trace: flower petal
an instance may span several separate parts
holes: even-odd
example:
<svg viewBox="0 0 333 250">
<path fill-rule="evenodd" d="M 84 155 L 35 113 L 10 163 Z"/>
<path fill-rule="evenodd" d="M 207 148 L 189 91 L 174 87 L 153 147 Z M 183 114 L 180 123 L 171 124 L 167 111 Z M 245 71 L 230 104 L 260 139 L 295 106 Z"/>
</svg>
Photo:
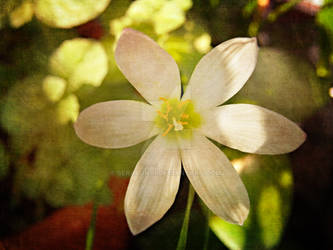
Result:
<svg viewBox="0 0 333 250">
<path fill-rule="evenodd" d="M 146 100 L 152 104 L 160 101 L 159 97 L 170 98 L 180 98 L 181 89 L 180 80 L 180 75 L 178 67 L 176 63 L 171 56 L 149 37 L 137 31 L 127 28 L 123 32 L 119 39 L 115 53 L 115 58 L 118 66 L 128 80 L 141 94 Z"/>
<path fill-rule="evenodd" d="M 157 134 L 155 130 L 153 121 L 156 115 L 156 113 L 152 106 L 138 101 L 110 101 L 95 104 L 82 111 L 74 125 L 76 133 L 81 140 L 91 145 L 104 148 L 121 148 L 131 146 L 141 142 Z"/>
<path fill-rule="evenodd" d="M 134 235 L 143 231 L 160 219 L 161 219 L 174 202 L 178 190 L 181 172 L 181 164 L 179 150 L 176 148 L 167 147 L 165 139 L 161 136 L 158 136 L 147 149 L 137 164 L 131 178 L 125 197 L 125 213 L 131 231 Z"/>
<path fill-rule="evenodd" d="M 247 104 L 232 104 L 214 108 L 205 118 L 205 123 L 201 129 L 202 133 L 214 140 L 229 147 L 240 150 L 244 152 L 262 154 L 281 154 L 290 152 L 294 150 L 304 142 L 306 135 L 296 124 L 279 114 L 259 106 Z"/>
<path fill-rule="evenodd" d="M 191 77 L 189 84 L 183 97 L 183 100 L 189 99 L 194 100 L 198 109 L 208 108 L 217 106 L 229 99 L 241 89 L 252 73 L 256 65 L 258 50 L 256 38 L 234 38 L 219 45 L 202 58 L 196 67 Z"/>
<path fill-rule="evenodd" d="M 248 195 L 244 185 L 242 181 L 230 162 L 221 150 L 220 150 L 212 143 L 208 139 L 201 135 L 195 135 L 191 147 L 182 148 L 181 153 L 181 157 L 185 171 L 189 179 L 195 190 L 208 207 L 217 215 L 231 223 L 239 224 L 243 224 L 248 214 L 250 205 Z"/>
</svg>

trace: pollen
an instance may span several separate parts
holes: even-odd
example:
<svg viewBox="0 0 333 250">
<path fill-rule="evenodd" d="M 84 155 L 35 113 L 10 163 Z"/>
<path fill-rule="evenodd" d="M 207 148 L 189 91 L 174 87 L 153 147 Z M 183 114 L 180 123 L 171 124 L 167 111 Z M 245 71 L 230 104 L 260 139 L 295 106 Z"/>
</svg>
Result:
<svg viewBox="0 0 333 250">
<path fill-rule="evenodd" d="M 163 101 L 160 106 L 159 110 L 157 110 L 157 115 L 155 121 L 156 125 L 161 129 L 162 136 L 174 137 L 179 135 L 184 136 L 190 135 L 193 128 L 200 126 L 201 122 L 201 118 L 199 114 L 195 111 L 193 103 L 189 100 L 181 101 L 175 98 L 168 99 L 163 97 L 158 98 Z"/>
</svg>

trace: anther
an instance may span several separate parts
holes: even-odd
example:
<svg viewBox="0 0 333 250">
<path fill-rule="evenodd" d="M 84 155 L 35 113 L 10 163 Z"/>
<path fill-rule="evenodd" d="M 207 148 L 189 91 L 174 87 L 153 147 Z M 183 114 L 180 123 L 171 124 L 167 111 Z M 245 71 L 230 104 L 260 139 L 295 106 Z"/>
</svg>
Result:
<svg viewBox="0 0 333 250">
<path fill-rule="evenodd" d="M 162 135 L 163 136 L 165 136 L 169 133 L 173 126 L 172 124 L 168 124 L 168 128 L 167 129 Z"/>
<path fill-rule="evenodd" d="M 182 114 L 181 117 L 182 118 L 186 119 L 190 117 L 189 116 L 188 114 Z"/>
<path fill-rule="evenodd" d="M 163 97 L 159 97 L 159 99 L 165 102 L 169 102 L 168 101 L 167 99 Z"/>
</svg>

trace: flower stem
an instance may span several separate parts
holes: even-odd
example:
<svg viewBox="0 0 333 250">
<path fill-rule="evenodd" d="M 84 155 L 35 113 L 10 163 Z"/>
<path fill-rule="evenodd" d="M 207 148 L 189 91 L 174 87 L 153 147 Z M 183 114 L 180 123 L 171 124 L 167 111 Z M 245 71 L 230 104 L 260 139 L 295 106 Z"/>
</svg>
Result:
<svg viewBox="0 0 333 250">
<path fill-rule="evenodd" d="M 93 249 L 93 245 L 95 233 L 96 223 L 96 218 L 98 207 L 98 202 L 94 202 L 93 204 L 93 208 L 91 216 L 90 224 L 86 237 L 86 250 L 91 250 Z"/>
<path fill-rule="evenodd" d="M 191 209 L 195 193 L 193 188 L 191 184 L 189 184 L 189 188 L 187 202 L 185 214 L 183 223 L 180 234 L 176 250 L 184 250 L 186 247 L 187 237 L 189 222 Z"/>
<path fill-rule="evenodd" d="M 209 238 L 210 230 L 209 223 L 211 212 L 207 206 L 206 209 L 206 221 L 204 237 L 204 243 L 203 250 L 207 250 L 208 248 L 209 242 Z"/>
</svg>

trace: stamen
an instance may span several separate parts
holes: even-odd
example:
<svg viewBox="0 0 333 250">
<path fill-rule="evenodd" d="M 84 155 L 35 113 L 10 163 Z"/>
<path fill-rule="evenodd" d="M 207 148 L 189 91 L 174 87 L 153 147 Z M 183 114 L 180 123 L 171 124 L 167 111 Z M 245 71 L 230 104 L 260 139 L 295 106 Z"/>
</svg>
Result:
<svg viewBox="0 0 333 250">
<path fill-rule="evenodd" d="M 167 99 L 163 97 L 159 97 L 159 99 L 165 102 L 169 102 L 168 101 Z"/>
<path fill-rule="evenodd" d="M 180 121 L 178 122 L 182 125 L 188 125 L 188 122 Z"/>
<path fill-rule="evenodd" d="M 167 116 L 171 110 L 171 107 L 168 101 L 167 103 L 167 114 L 166 112 Z"/>
<path fill-rule="evenodd" d="M 188 117 L 189 119 L 189 115 L 188 114 L 184 114 L 184 112 L 181 116 L 181 118 L 187 119 Z"/>
<path fill-rule="evenodd" d="M 167 121 L 168 121 L 168 116 L 167 115 L 162 113 L 161 111 L 157 111 L 158 115 L 159 115 L 164 119 Z"/>
<path fill-rule="evenodd" d="M 162 135 L 163 136 L 165 136 L 169 133 L 173 126 L 172 124 L 168 124 L 168 128 L 167 129 Z"/>
<path fill-rule="evenodd" d="M 178 106 L 179 106 L 180 109 L 183 105 L 184 105 L 190 102 L 189 98 L 188 100 L 182 101 L 180 102 Z"/>
</svg>

